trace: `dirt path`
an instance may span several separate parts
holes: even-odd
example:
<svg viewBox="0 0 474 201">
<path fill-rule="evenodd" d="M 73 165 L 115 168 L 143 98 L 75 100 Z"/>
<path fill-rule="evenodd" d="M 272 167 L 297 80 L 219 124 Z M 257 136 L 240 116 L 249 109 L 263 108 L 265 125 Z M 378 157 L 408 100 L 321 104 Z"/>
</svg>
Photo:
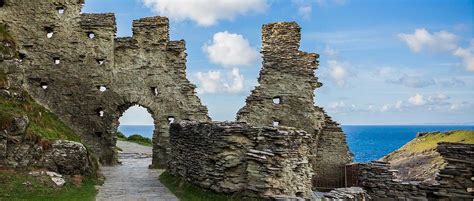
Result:
<svg viewBox="0 0 474 201">
<path fill-rule="evenodd" d="M 100 201 L 111 200 L 115 201 L 120 200 L 140 200 L 179 201 L 158 179 L 163 170 L 147 169 L 151 162 L 152 148 L 128 142 L 118 141 L 117 144 L 123 151 L 119 153 L 119 160 L 123 163 L 120 165 L 109 167 L 102 167 L 101 171 L 106 178 L 105 183 L 100 188 L 96 200 Z"/>
</svg>

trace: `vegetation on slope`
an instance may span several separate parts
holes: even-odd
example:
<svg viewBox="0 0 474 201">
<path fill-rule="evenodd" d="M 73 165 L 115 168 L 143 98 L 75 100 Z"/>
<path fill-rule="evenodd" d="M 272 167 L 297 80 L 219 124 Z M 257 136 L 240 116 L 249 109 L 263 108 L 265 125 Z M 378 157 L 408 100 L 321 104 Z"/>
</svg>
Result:
<svg viewBox="0 0 474 201">
<path fill-rule="evenodd" d="M 48 176 L 36 176 L 36 177 L 23 173 L 5 170 L 0 170 L 0 200 L 43 200 L 47 201 L 52 200 L 66 200 L 71 201 L 78 200 L 95 200 L 96 191 L 95 188 L 96 181 L 92 178 L 86 178 L 82 180 L 82 182 L 74 184 L 70 182 L 67 183 L 61 188 L 56 187 Z"/>
<path fill-rule="evenodd" d="M 234 201 L 247 200 L 252 201 L 257 199 L 251 199 L 247 198 L 243 199 L 241 196 L 235 195 L 231 195 L 219 194 L 194 186 L 183 179 L 178 177 L 176 177 L 167 172 L 160 175 L 160 180 L 179 200 L 184 201 Z"/>
<path fill-rule="evenodd" d="M 27 137 L 32 138 L 37 138 L 51 140 L 62 139 L 80 142 L 80 137 L 77 135 L 68 127 L 54 114 L 34 101 L 32 98 L 25 94 L 26 99 L 21 101 L 0 96 L 0 129 L 4 129 L 9 126 L 15 117 L 27 116 L 30 122 L 30 123 L 27 129 Z"/>
<path fill-rule="evenodd" d="M 407 143 L 406 145 L 382 158 L 383 161 L 389 162 L 392 168 L 399 171 L 397 177 L 402 180 L 419 181 L 430 183 L 434 181 L 436 173 L 447 164 L 436 150 L 438 142 L 454 142 L 474 144 L 474 130 L 461 130 L 457 131 L 451 131 L 443 133 L 437 132 L 429 133 L 418 137 Z"/>
<path fill-rule="evenodd" d="M 138 134 L 134 134 L 128 137 L 126 137 L 123 133 L 119 132 L 117 132 L 117 138 L 120 140 L 124 141 L 133 142 L 141 145 L 148 146 L 152 146 L 152 140 L 150 138 L 144 137 Z"/>
</svg>

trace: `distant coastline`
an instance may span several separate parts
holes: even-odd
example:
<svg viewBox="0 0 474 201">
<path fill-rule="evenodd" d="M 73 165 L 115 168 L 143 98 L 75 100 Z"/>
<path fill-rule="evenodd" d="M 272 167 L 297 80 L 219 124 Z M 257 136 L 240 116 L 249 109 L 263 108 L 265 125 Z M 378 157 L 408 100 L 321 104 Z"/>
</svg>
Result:
<svg viewBox="0 0 474 201">
<path fill-rule="evenodd" d="M 342 125 L 342 127 L 347 136 L 347 140 L 350 148 L 354 155 L 354 160 L 360 162 L 364 162 L 378 159 L 399 148 L 414 138 L 418 132 L 422 132 L 439 131 L 443 132 L 453 130 L 474 130 L 474 125 Z M 127 136 L 135 134 L 139 134 L 145 137 L 152 138 L 154 127 L 153 125 L 119 125 L 119 130 Z"/>
</svg>

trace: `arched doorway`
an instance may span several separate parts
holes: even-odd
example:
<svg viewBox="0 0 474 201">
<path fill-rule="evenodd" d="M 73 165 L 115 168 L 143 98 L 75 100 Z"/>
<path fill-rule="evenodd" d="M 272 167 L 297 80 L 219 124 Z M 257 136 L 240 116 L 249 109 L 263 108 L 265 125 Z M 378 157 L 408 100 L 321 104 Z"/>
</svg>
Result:
<svg viewBox="0 0 474 201">
<path fill-rule="evenodd" d="M 148 166 L 152 164 L 153 144 L 153 138 L 155 127 L 155 121 L 151 110 L 137 104 L 132 104 L 127 107 L 120 108 L 121 115 L 118 120 L 117 137 L 117 141 L 116 145 L 118 153 L 119 162 L 135 162 L 140 163 L 144 166 Z"/>
</svg>

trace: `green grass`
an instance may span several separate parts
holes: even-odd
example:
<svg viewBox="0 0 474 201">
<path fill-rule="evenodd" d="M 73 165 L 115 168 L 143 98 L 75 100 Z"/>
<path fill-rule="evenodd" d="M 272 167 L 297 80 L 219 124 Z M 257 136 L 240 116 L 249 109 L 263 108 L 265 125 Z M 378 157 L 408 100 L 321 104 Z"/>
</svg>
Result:
<svg viewBox="0 0 474 201">
<path fill-rule="evenodd" d="M 257 201 L 257 199 L 244 198 L 238 195 L 234 195 L 218 194 L 195 186 L 178 177 L 172 175 L 165 171 L 164 173 L 160 175 L 160 181 L 175 195 L 182 201 L 239 201 L 243 200 L 252 201 Z"/>
<path fill-rule="evenodd" d="M 121 132 L 117 132 L 117 136 L 118 140 L 126 141 L 136 143 L 145 146 L 152 146 L 152 141 L 150 138 L 144 137 L 138 134 L 130 135 L 132 136 L 127 137 L 122 133 Z"/>
<path fill-rule="evenodd" d="M 435 149 L 437 147 L 437 143 L 442 142 L 456 142 L 463 143 L 474 144 L 474 130 L 460 130 L 458 131 L 451 131 L 443 133 L 430 134 L 420 137 L 416 138 L 401 148 L 401 150 L 408 152 L 414 153 L 418 153 Z"/>
<path fill-rule="evenodd" d="M 25 94 L 26 100 L 22 101 L 11 99 L 4 97 L 0 97 L 0 129 L 3 129 L 9 126 L 12 122 L 13 118 L 23 116 L 28 116 L 30 123 L 27 129 L 27 137 L 37 136 L 42 139 L 53 140 L 60 139 L 69 140 L 73 141 L 80 142 L 80 137 L 77 135 L 67 126 L 55 115 L 51 112 L 37 103 L 30 97 Z"/>
<path fill-rule="evenodd" d="M 62 188 L 55 187 L 49 177 L 45 176 L 35 177 L 28 175 L 25 173 L 17 173 L 9 171 L 4 171 L 0 170 L 0 200 L 36 200 L 40 201 L 42 200 L 46 201 L 55 200 L 65 200 L 69 201 L 82 200 L 86 201 L 91 200 L 95 200 L 96 193 L 95 186 L 97 182 L 95 179 L 85 177 L 80 186 L 76 186 L 70 182 L 67 182 Z M 26 181 L 30 184 L 25 185 Z"/>
</svg>

